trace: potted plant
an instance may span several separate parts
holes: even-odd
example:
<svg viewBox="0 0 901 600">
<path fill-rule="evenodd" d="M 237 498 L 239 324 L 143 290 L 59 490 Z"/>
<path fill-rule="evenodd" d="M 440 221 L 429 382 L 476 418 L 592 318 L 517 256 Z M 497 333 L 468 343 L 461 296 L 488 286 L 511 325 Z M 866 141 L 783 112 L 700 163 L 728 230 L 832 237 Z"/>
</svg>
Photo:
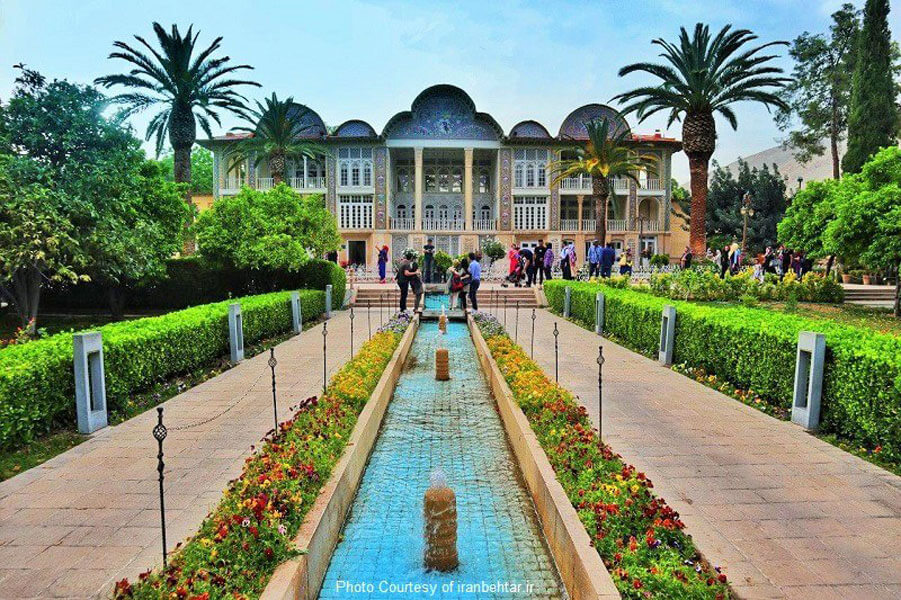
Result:
<svg viewBox="0 0 901 600">
<path fill-rule="evenodd" d="M 853 279 L 853 277 L 851 271 L 842 271 L 841 274 L 841 282 L 847 284 L 852 283 Z"/>
<path fill-rule="evenodd" d="M 862 280 L 864 285 L 874 285 L 877 280 L 876 276 L 865 272 L 862 276 Z"/>
</svg>

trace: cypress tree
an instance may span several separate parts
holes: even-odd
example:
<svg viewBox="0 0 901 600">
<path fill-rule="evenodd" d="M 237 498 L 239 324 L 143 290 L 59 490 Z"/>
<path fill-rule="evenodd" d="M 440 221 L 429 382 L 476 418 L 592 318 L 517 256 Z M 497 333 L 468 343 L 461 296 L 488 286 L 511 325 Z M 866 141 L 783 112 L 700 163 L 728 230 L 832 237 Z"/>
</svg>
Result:
<svg viewBox="0 0 901 600">
<path fill-rule="evenodd" d="M 896 144 L 899 121 L 896 103 L 896 89 L 893 81 L 891 36 L 888 25 L 889 0 L 867 0 L 864 10 L 862 26 L 857 43 L 857 55 L 852 85 L 851 107 L 848 128 L 848 149 L 841 163 L 844 173 L 858 173 L 868 158 L 883 147 Z"/>
</svg>

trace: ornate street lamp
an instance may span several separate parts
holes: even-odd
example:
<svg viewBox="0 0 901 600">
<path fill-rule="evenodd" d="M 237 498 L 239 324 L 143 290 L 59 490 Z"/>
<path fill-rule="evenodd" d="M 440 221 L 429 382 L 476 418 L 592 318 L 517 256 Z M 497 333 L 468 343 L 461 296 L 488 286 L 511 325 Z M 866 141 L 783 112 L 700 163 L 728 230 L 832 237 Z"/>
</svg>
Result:
<svg viewBox="0 0 901 600">
<path fill-rule="evenodd" d="M 748 222 L 749 217 L 754 217 L 754 210 L 751 206 L 751 195 L 749 191 L 747 191 L 742 198 L 742 205 L 740 211 L 743 218 L 743 230 L 742 245 L 741 249 L 742 253 L 742 258 L 744 258 L 746 250 L 746 245 Z"/>
</svg>

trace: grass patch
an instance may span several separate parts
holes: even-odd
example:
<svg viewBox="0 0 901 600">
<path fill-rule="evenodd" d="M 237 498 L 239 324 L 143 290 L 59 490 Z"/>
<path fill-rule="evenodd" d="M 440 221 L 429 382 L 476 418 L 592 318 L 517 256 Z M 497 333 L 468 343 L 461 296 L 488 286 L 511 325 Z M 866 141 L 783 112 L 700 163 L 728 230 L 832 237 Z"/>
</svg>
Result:
<svg viewBox="0 0 901 600">
<path fill-rule="evenodd" d="M 15 450 L 0 452 L 0 481 L 3 481 L 39 465 L 87 440 L 89 436 L 85 436 L 73 431 L 63 430 L 53 432 Z"/>
</svg>

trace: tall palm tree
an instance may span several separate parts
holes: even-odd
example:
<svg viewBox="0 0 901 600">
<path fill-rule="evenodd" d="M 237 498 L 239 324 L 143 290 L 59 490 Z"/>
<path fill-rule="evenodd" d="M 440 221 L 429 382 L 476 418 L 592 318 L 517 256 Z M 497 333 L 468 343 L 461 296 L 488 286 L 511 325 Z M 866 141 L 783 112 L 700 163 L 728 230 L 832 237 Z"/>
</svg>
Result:
<svg viewBox="0 0 901 600">
<path fill-rule="evenodd" d="M 121 59 L 134 66 L 128 73 L 107 75 L 96 79 L 95 83 L 107 88 L 118 85 L 134 90 L 114 96 L 113 101 L 126 105 L 125 117 L 153 107 L 163 107 L 149 122 L 146 133 L 146 141 L 156 135 L 156 153 L 160 155 L 167 134 L 174 153 L 174 177 L 177 182 L 191 182 L 191 149 L 196 140 L 198 122 L 207 135 L 212 137 L 211 120 L 221 125 L 219 110 L 242 115 L 246 109 L 245 98 L 234 89 L 242 85 L 260 86 L 256 82 L 231 78 L 236 71 L 253 68 L 248 65 L 229 65 L 229 56 L 213 58 L 213 54 L 220 48 L 222 37 L 217 37 L 207 48 L 195 53 L 199 32 L 193 33 L 193 24 L 183 36 L 175 24 L 168 34 L 159 23 L 153 22 L 153 28 L 158 40 L 159 51 L 140 36 L 134 36 L 144 49 L 117 40 L 113 45 L 120 50 L 110 53 L 109 58 Z M 190 202 L 190 190 L 186 198 Z"/>
<path fill-rule="evenodd" d="M 580 174 L 592 176 L 592 193 L 595 209 L 595 236 L 602 244 L 606 244 L 606 227 L 608 215 L 610 188 L 610 179 L 614 177 L 623 177 L 638 181 L 637 172 L 653 170 L 657 168 L 657 158 L 649 154 L 640 154 L 626 142 L 632 138 L 628 130 L 617 132 L 606 118 L 585 123 L 589 138 L 584 146 L 574 146 L 571 150 L 575 158 L 557 160 L 550 163 L 549 168 L 553 176 L 552 185 L 559 185 L 564 178 Z"/>
<path fill-rule="evenodd" d="M 312 158 L 326 154 L 323 145 L 302 136 L 314 125 L 304 124 L 304 117 L 312 111 L 296 103 L 292 96 L 282 101 L 273 93 L 271 98 L 265 98 L 265 105 L 257 101 L 257 109 L 249 108 L 244 117 L 251 125 L 235 127 L 233 131 L 246 133 L 251 135 L 232 145 L 227 152 L 227 156 L 233 156 L 254 161 L 257 167 L 267 160 L 274 184 L 284 181 L 287 158 L 299 158 L 304 156 Z"/>
<path fill-rule="evenodd" d="M 629 104 L 623 109 L 623 113 L 635 112 L 640 122 L 660 111 L 669 111 L 668 126 L 678 120 L 682 121 L 683 148 L 689 159 L 692 195 L 690 229 L 690 244 L 696 255 L 706 251 L 706 204 L 708 188 L 708 165 L 716 144 L 715 112 L 724 117 L 733 128 L 737 130 L 737 119 L 731 105 L 741 101 L 752 101 L 787 110 L 786 102 L 775 94 L 792 79 L 779 76 L 784 70 L 766 64 L 777 55 L 760 54 L 764 49 L 776 45 L 788 45 L 782 41 L 772 42 L 748 48 L 748 44 L 758 37 L 745 28 L 732 31 L 728 24 L 712 39 L 708 26 L 698 22 L 691 37 L 683 26 L 677 46 L 659 38 L 651 42 L 663 48 L 662 57 L 670 64 L 636 63 L 623 67 L 619 72 L 620 77 L 635 72 L 646 72 L 660 79 L 660 84 L 644 86 L 618 95 L 613 99 Z"/>
</svg>

